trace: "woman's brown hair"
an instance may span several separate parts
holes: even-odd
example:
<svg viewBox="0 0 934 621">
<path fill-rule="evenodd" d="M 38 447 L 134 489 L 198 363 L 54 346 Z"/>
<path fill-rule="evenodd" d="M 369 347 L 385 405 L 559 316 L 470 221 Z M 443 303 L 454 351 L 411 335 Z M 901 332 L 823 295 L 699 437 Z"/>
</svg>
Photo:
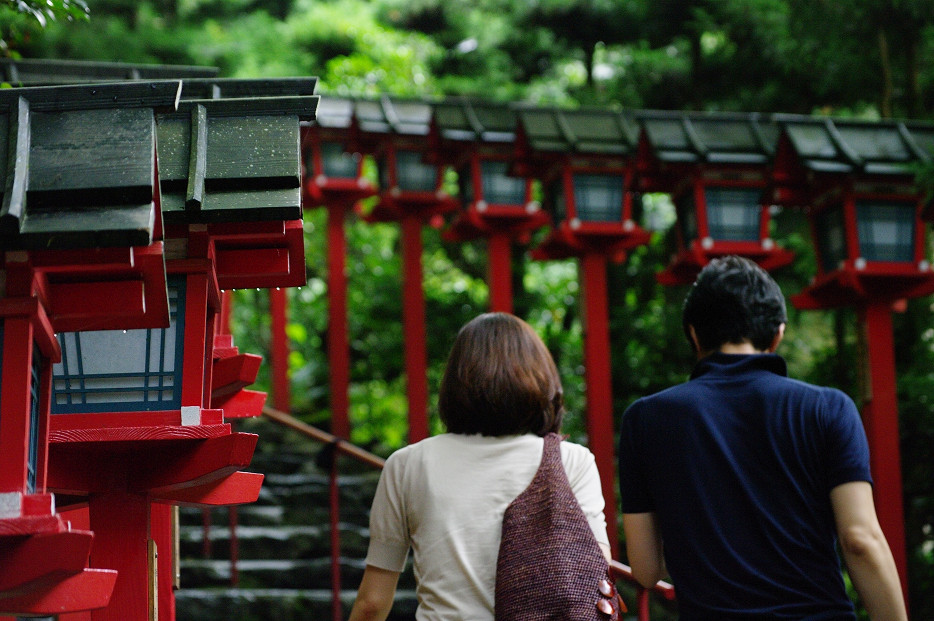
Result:
<svg viewBox="0 0 934 621">
<path fill-rule="evenodd" d="M 475 318 L 461 328 L 452 347 L 441 385 L 439 400 L 440 416 L 450 433 L 498 436 L 531 433 L 541 436 L 560 430 L 563 414 L 563 391 L 553 358 L 539 336 L 526 322 L 509 313 L 486 313 Z"/>
</svg>

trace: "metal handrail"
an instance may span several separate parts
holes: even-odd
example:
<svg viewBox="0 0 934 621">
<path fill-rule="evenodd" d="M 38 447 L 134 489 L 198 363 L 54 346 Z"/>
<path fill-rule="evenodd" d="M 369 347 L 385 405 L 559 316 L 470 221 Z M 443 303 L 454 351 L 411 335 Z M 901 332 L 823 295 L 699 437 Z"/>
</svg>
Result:
<svg viewBox="0 0 934 621">
<path fill-rule="evenodd" d="M 263 410 L 263 415 L 270 419 L 307 437 L 332 448 L 332 454 L 329 463 L 331 485 L 330 502 L 332 582 L 332 610 L 335 621 L 342 619 L 340 596 L 338 517 L 338 507 L 336 454 L 343 454 L 365 464 L 381 470 L 386 460 L 339 437 L 307 424 L 285 412 L 266 406 Z M 660 581 L 650 589 L 643 588 L 635 578 L 630 567 L 616 560 L 610 560 L 610 573 L 613 578 L 634 584 L 637 588 L 637 621 L 649 621 L 649 594 L 653 593 L 667 601 L 672 602 L 676 600 L 674 586 L 664 581 Z"/>
</svg>

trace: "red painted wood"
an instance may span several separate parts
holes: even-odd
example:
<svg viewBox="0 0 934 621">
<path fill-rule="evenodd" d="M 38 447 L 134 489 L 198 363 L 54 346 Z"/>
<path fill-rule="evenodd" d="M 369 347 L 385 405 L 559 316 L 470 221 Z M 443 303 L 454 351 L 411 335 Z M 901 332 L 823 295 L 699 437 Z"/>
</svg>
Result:
<svg viewBox="0 0 934 621">
<path fill-rule="evenodd" d="M 587 430 L 589 446 L 595 457 L 606 501 L 605 513 L 611 548 L 615 557 L 619 555 L 617 530 L 613 412 L 610 361 L 606 258 L 600 254 L 587 253 L 580 260 L 580 280 L 582 284 L 584 319 L 584 342 L 585 376 L 587 396 Z"/>
<path fill-rule="evenodd" d="M 350 433 L 349 409 L 350 355 L 349 347 L 347 293 L 345 218 L 349 207 L 342 202 L 328 205 L 327 237 L 328 245 L 328 350 L 330 401 L 332 412 L 332 432 L 339 437 L 348 438 Z"/>
<path fill-rule="evenodd" d="M 153 464 L 148 468 L 144 468 L 143 464 L 134 463 L 136 470 L 130 472 L 131 489 L 148 490 L 156 497 L 161 493 L 211 483 L 249 465 L 258 439 L 258 435 L 245 433 L 234 433 L 229 435 L 196 442 L 183 443 L 174 459 L 165 459 L 163 464 Z"/>
<path fill-rule="evenodd" d="M 403 272 L 403 310 L 404 352 L 407 383 L 406 386 L 409 410 L 409 442 L 413 443 L 428 437 L 427 398 L 427 355 L 425 337 L 425 315 L 423 286 L 421 220 L 412 216 L 404 216 L 401 221 Z"/>
<path fill-rule="evenodd" d="M 286 277 L 290 272 L 290 260 L 288 249 L 284 247 L 275 247 L 271 248 L 232 248 L 218 253 L 217 262 L 218 275 L 257 276 L 271 276 Z"/>
<path fill-rule="evenodd" d="M 197 440 L 225 435 L 229 430 L 229 425 L 174 425 L 157 427 L 121 427 L 94 429 L 62 429 L 54 431 L 50 436 L 50 443 L 117 443 L 174 440 Z M 104 447 L 95 447 L 94 450 L 104 450 Z"/>
<path fill-rule="evenodd" d="M 28 535 L 45 534 L 61 532 L 66 529 L 64 522 L 58 515 L 52 514 L 48 515 L 39 515 L 19 517 L 0 520 L 0 537 L 14 537 Z"/>
<path fill-rule="evenodd" d="M 46 493 L 41 493 L 37 494 L 24 494 L 21 501 L 22 511 L 24 516 L 35 515 L 48 515 L 54 513 L 54 495 Z"/>
<path fill-rule="evenodd" d="M 178 578 L 175 573 L 177 564 L 175 541 L 175 522 L 176 510 L 172 506 L 153 503 L 150 507 L 151 535 L 155 542 L 159 553 L 157 561 L 157 579 L 158 617 L 159 621 L 173 621 L 175 617 L 175 601 L 174 592 L 178 584 Z"/>
<path fill-rule="evenodd" d="M 122 437 L 119 430 L 107 431 L 111 428 L 121 428 L 125 427 L 138 428 L 155 428 L 181 426 L 181 417 L 180 410 L 162 410 L 149 412 L 111 412 L 51 415 L 50 427 L 56 441 L 67 441 L 64 437 L 56 433 L 63 431 L 92 430 L 101 434 L 101 438 L 106 440 L 109 434 L 113 433 L 115 438 Z M 204 421 L 204 410 L 201 417 Z"/>
<path fill-rule="evenodd" d="M 149 604 L 148 597 L 150 578 L 148 551 L 148 541 L 150 537 L 150 504 L 145 495 L 120 492 L 91 494 L 89 501 L 89 511 L 91 528 L 95 534 L 95 540 L 91 550 L 90 567 L 116 570 L 118 574 L 108 606 L 92 613 L 92 621 L 149 621 Z"/>
<path fill-rule="evenodd" d="M 123 280 L 119 281 L 68 283 L 51 284 L 52 300 L 51 314 L 59 321 L 79 320 L 88 317 L 93 317 L 101 312 L 102 307 L 106 307 L 108 318 L 135 317 L 142 315 L 145 311 L 144 283 L 140 280 Z"/>
<path fill-rule="evenodd" d="M 0 320 L 17 317 L 30 320 L 34 327 L 33 337 L 42 354 L 54 362 L 59 362 L 61 358 L 61 351 L 49 318 L 43 306 L 39 297 L 20 297 L 16 298 L 0 298 Z M 36 277 L 36 282 L 41 281 L 41 277 Z"/>
<path fill-rule="evenodd" d="M 211 224 L 209 230 L 217 250 L 217 278 L 220 289 L 292 287 L 306 285 L 303 221 L 295 220 L 260 223 L 250 223 L 248 228 L 241 223 Z M 244 273 L 236 271 L 245 265 L 237 253 L 242 250 L 263 250 L 270 255 L 275 255 L 277 262 L 286 256 L 289 263 L 285 272 L 259 272 L 253 269 Z"/>
<path fill-rule="evenodd" d="M 270 319 L 270 363 L 272 378 L 273 402 L 277 408 L 289 411 L 291 401 L 288 363 L 289 351 L 288 338 L 286 332 L 288 306 L 287 293 L 283 288 L 269 289 Z"/>
<path fill-rule="evenodd" d="M 212 396 L 212 407 L 223 410 L 224 417 L 230 419 L 235 419 L 253 417 L 261 415 L 266 402 L 267 397 L 266 393 L 252 390 L 242 389 L 233 394 L 220 397 Z"/>
<path fill-rule="evenodd" d="M 211 400 L 233 394 L 255 382 L 263 357 L 253 354 L 239 354 L 219 359 L 215 358 L 212 365 L 211 390 Z"/>
<path fill-rule="evenodd" d="M 489 273 L 488 278 L 489 288 L 490 310 L 494 312 L 504 312 L 511 313 L 513 308 L 512 297 L 512 276 L 511 241 L 508 234 L 501 232 L 494 232 L 488 238 L 488 253 Z"/>
<path fill-rule="evenodd" d="M 198 507 L 213 506 L 227 506 L 251 503 L 256 501 L 264 478 L 263 474 L 243 472 L 235 472 L 219 480 L 200 485 L 173 490 L 154 492 L 153 498 L 154 502 L 170 503 L 174 505 Z"/>
<path fill-rule="evenodd" d="M 874 483 L 873 490 L 880 523 L 891 548 L 901 580 L 904 593 L 907 598 L 907 557 L 905 541 L 897 398 L 894 351 L 894 345 L 890 306 L 884 303 L 870 303 L 860 308 L 858 313 L 866 350 L 866 375 L 865 380 L 868 384 L 862 411 L 863 420 L 870 448 L 870 462 Z"/>
<path fill-rule="evenodd" d="M 227 335 L 231 334 L 231 324 L 230 324 L 233 305 L 233 292 L 229 290 L 221 291 L 220 322 L 218 329 L 218 333 Z"/>
<path fill-rule="evenodd" d="M 94 533 L 86 531 L 66 531 L 57 533 L 39 534 L 30 537 L 0 540 L 0 601 L 17 587 L 27 584 L 51 574 L 71 574 L 80 573 L 87 565 Z"/>
<path fill-rule="evenodd" d="M 8 613 L 20 615 L 54 616 L 69 612 L 98 609 L 107 606 L 117 578 L 117 572 L 99 569 L 86 569 L 80 573 L 65 578 L 59 581 L 38 585 L 25 594 L 0 598 L 0 613 Z"/>
<path fill-rule="evenodd" d="M 203 400 L 205 376 L 205 361 L 208 354 L 206 321 L 208 316 L 208 277 L 203 274 L 191 274 L 187 276 L 185 309 L 183 369 L 181 402 L 182 406 L 196 406 L 203 407 L 207 405 Z"/>
<path fill-rule="evenodd" d="M 31 370 L 33 351 L 33 325 L 28 319 L 11 317 L 4 320 L 4 336 L 2 344 L 2 367 L 0 371 L 0 386 L 4 387 L 0 393 L 0 492 L 27 492 L 27 481 L 29 417 L 31 398 Z"/>
<path fill-rule="evenodd" d="M 62 251 L 33 251 L 30 255 L 38 270 L 47 275 L 49 283 L 49 307 L 63 311 L 61 317 L 53 313 L 54 331 L 63 332 L 90 330 L 151 328 L 167 327 L 169 323 L 168 299 L 165 293 L 166 281 L 166 269 L 162 242 L 155 242 L 147 247 L 133 247 L 129 262 L 119 266 L 113 265 L 114 258 L 109 252 L 96 249 L 78 252 L 73 255 L 62 255 Z M 56 298 L 61 291 L 71 297 L 75 295 L 71 287 L 58 288 L 62 285 L 85 283 L 109 283 L 119 281 L 132 281 L 141 283 L 144 296 L 144 312 L 128 315 L 120 306 L 124 301 L 124 296 L 107 295 L 97 299 L 98 305 L 86 309 L 86 315 L 69 311 L 67 299 L 60 301 Z M 63 263 L 63 256 L 69 256 L 74 263 Z"/>
</svg>

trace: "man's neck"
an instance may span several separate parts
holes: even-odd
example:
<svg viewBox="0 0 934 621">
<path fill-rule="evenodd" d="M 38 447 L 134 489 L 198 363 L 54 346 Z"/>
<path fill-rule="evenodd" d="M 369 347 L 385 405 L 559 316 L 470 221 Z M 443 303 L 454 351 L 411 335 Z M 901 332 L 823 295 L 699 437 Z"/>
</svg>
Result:
<svg viewBox="0 0 934 621">
<path fill-rule="evenodd" d="M 724 343 L 718 350 L 719 352 L 725 354 L 756 354 L 767 353 L 757 349 L 750 343 L 747 341 L 742 343 Z"/>
<path fill-rule="evenodd" d="M 702 359 L 713 353 L 717 353 L 741 355 L 769 353 L 768 351 L 760 350 L 756 349 L 750 342 L 746 341 L 742 343 L 725 343 L 715 350 L 703 351 L 698 351 L 697 356 L 698 360 Z"/>
</svg>

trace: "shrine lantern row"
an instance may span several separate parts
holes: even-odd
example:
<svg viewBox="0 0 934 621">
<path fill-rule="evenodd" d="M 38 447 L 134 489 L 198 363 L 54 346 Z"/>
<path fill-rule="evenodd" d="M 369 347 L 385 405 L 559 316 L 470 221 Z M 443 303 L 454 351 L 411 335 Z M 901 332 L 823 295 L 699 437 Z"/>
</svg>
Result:
<svg viewBox="0 0 934 621">
<path fill-rule="evenodd" d="M 3 344 L 0 422 L 3 498 L 18 499 L 19 515 L 0 515 L 0 534 L 16 531 L 17 539 L 0 541 L 3 561 L 31 555 L 25 566 L 41 568 L 42 576 L 0 574 L 0 611 L 18 614 L 53 614 L 90 610 L 95 619 L 174 619 L 174 562 L 171 505 L 229 505 L 255 501 L 263 476 L 240 471 L 251 459 L 257 436 L 233 432 L 224 418 L 258 415 L 266 395 L 244 389 L 255 380 L 260 357 L 240 353 L 218 323 L 223 288 L 286 287 L 305 283 L 301 217 L 300 126 L 313 118 L 317 97 L 306 95 L 199 99 L 208 84 L 196 81 L 8 89 L 0 94 L 12 160 L 0 170 L 10 170 L 2 217 L 3 267 L 6 286 L 0 298 Z M 266 84 L 267 92 L 314 92 L 314 78 Z M 246 94 L 254 85 L 212 80 L 211 97 Z M 46 530 L 22 540 L 38 513 L 59 539 L 40 549 Z M 52 559 L 65 532 L 84 538 L 60 563 Z M 90 525 L 90 532 L 69 529 L 70 518 Z M 49 560 L 35 554 L 48 548 Z"/>
</svg>

